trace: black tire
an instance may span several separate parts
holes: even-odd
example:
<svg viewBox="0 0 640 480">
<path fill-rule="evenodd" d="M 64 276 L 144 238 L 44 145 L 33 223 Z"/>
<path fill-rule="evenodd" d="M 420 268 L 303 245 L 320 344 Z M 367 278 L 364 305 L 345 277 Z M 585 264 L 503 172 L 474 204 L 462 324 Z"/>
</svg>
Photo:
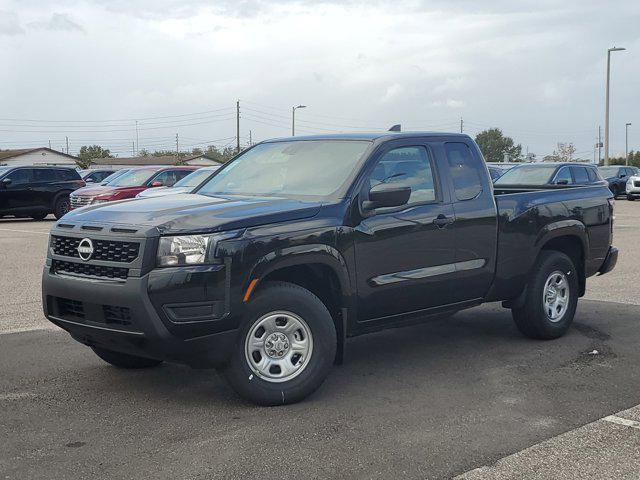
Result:
<svg viewBox="0 0 640 480">
<path fill-rule="evenodd" d="M 56 198 L 54 204 L 53 209 L 53 213 L 56 219 L 62 218 L 70 209 L 70 200 L 68 195 L 61 195 Z"/>
<path fill-rule="evenodd" d="M 295 403 L 302 400 L 318 389 L 331 370 L 336 354 L 337 340 L 335 326 L 329 311 L 319 298 L 300 286 L 284 282 L 270 282 L 257 291 L 247 308 L 247 313 L 239 332 L 238 338 L 229 362 L 224 369 L 224 374 L 232 388 L 243 398 L 260 405 L 271 406 Z M 303 319 L 310 330 L 313 348 L 310 357 L 302 370 L 294 377 L 289 380 L 277 382 L 262 378 L 250 365 L 245 352 L 245 344 L 254 324 L 271 312 L 290 312 Z"/>
<path fill-rule="evenodd" d="M 636 198 L 632 195 L 627 194 L 629 195 L 627 195 L 627 200 L 630 201 L 634 201 L 635 199 Z"/>
<path fill-rule="evenodd" d="M 577 305 L 579 290 L 578 274 L 572 260 L 566 255 L 560 252 L 550 250 L 541 252 L 529 276 L 525 301 L 522 308 L 512 308 L 512 315 L 517 327 L 525 336 L 536 339 L 555 339 L 565 334 L 573 320 Z M 553 273 L 558 271 L 564 273 L 568 286 L 568 299 L 566 309 L 560 319 L 555 321 L 551 320 L 545 308 L 545 288 L 547 281 Z"/>
<path fill-rule="evenodd" d="M 47 213 L 36 213 L 38 214 L 34 214 L 30 215 L 33 220 L 43 220 L 47 215 Z"/>
<path fill-rule="evenodd" d="M 96 354 L 96 355 L 106 362 L 116 367 L 124 369 L 138 369 L 154 367 L 163 362 L 159 360 L 135 356 L 118 352 L 111 351 L 96 347 L 91 347 Z"/>
</svg>

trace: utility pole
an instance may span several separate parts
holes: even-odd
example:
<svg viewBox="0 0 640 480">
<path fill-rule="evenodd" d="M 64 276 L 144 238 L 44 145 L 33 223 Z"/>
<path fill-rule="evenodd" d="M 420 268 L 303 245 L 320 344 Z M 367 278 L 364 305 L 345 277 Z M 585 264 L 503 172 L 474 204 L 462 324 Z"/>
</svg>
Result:
<svg viewBox="0 0 640 480">
<path fill-rule="evenodd" d="M 598 141 L 597 145 L 598 151 L 598 165 L 600 165 L 601 161 L 601 150 L 603 145 L 602 141 L 601 132 L 601 126 L 598 126 Z"/>
<path fill-rule="evenodd" d="M 236 124 L 236 153 L 240 153 L 240 103 L 238 99 L 237 101 L 236 107 L 237 113 Z"/>
<path fill-rule="evenodd" d="M 132 157 L 136 156 L 135 155 L 135 141 L 132 141 Z"/>
<path fill-rule="evenodd" d="M 249 146 L 252 146 L 252 130 L 249 130 Z"/>
<path fill-rule="evenodd" d="M 51 149 L 51 140 L 48 141 L 49 149 Z"/>
<path fill-rule="evenodd" d="M 463 120 L 461 116 L 460 123 L 460 133 L 463 133 Z"/>
<path fill-rule="evenodd" d="M 628 127 L 632 125 L 631 123 L 626 123 L 625 126 L 625 160 L 626 158 L 625 165 L 628 166 L 629 164 L 628 145 Z"/>
<path fill-rule="evenodd" d="M 622 51 L 627 49 L 620 47 L 614 47 L 607 50 L 607 66 L 606 89 L 606 93 L 605 134 L 605 152 L 604 165 L 607 166 L 609 165 L 609 113 L 610 81 L 610 62 L 611 52 L 618 51 Z"/>
<path fill-rule="evenodd" d="M 135 155 L 136 157 L 139 153 L 139 143 L 138 126 L 138 122 L 136 119 L 135 121 L 136 140 L 135 145 L 135 151 L 136 151 Z"/>
<path fill-rule="evenodd" d="M 179 155 L 179 136 L 177 132 L 175 137 L 176 141 L 176 159 L 178 159 Z"/>
<path fill-rule="evenodd" d="M 66 152 L 68 156 L 69 153 L 69 141 L 68 136 L 64 137 L 66 138 Z"/>
</svg>

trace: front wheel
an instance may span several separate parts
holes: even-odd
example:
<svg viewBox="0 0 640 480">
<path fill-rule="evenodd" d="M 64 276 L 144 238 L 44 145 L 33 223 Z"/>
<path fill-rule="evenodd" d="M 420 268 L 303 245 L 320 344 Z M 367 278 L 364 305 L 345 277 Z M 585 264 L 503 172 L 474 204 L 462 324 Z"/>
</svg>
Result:
<svg viewBox="0 0 640 480">
<path fill-rule="evenodd" d="M 268 282 L 255 296 L 248 306 L 246 317 L 230 360 L 224 371 L 226 378 L 234 390 L 244 398 L 257 404 L 270 406 L 294 403 L 304 399 L 318 388 L 327 376 L 335 359 L 337 342 L 334 322 L 325 305 L 313 294 L 300 286 L 283 282 Z"/>
<path fill-rule="evenodd" d="M 529 277 L 525 301 L 523 307 L 512 309 L 512 316 L 519 330 L 528 337 L 538 339 L 553 339 L 562 336 L 569 328 L 573 320 L 576 310 L 579 292 L 578 272 L 571 259 L 565 254 L 555 251 L 542 251 Z"/>
<path fill-rule="evenodd" d="M 104 349 L 96 347 L 91 347 L 97 356 L 106 362 L 116 367 L 124 369 L 138 369 L 154 367 L 163 362 L 160 360 L 145 358 Z"/>
<path fill-rule="evenodd" d="M 627 196 L 627 200 L 630 201 L 634 201 L 635 199 L 636 198 L 632 195 L 628 194 Z"/>
</svg>

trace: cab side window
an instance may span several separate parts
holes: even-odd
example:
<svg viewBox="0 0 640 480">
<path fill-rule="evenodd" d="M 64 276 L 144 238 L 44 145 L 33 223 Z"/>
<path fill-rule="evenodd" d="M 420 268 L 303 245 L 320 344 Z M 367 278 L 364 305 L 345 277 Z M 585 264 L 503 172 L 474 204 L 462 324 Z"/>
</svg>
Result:
<svg viewBox="0 0 640 480">
<path fill-rule="evenodd" d="M 560 168 L 555 177 L 553 183 L 562 185 L 563 184 L 574 184 L 573 179 L 569 167 L 564 166 Z"/>
<path fill-rule="evenodd" d="M 585 167 L 579 166 L 575 166 L 577 167 L 571 167 L 573 171 L 573 174 L 575 181 L 576 184 L 587 184 L 589 181 L 589 176 Z"/>
<path fill-rule="evenodd" d="M 22 168 L 9 173 L 5 178 L 10 179 L 11 181 L 11 186 L 26 184 L 32 182 L 32 170 L 28 169 Z"/>
<path fill-rule="evenodd" d="M 173 173 L 175 173 L 175 184 L 178 180 L 179 181 L 185 177 L 193 172 L 192 170 L 188 170 L 180 169 L 182 170 L 177 170 Z"/>
<path fill-rule="evenodd" d="M 43 169 L 39 168 L 33 170 L 33 182 L 53 182 L 58 180 L 55 170 L 51 169 Z"/>
<path fill-rule="evenodd" d="M 482 191 L 482 179 L 478 168 L 470 148 L 465 143 L 457 142 L 445 143 L 445 151 L 453 183 L 455 194 L 458 201 L 470 200 L 478 196 Z"/>
<path fill-rule="evenodd" d="M 149 186 L 154 182 L 161 182 L 163 186 L 171 186 L 177 181 L 175 176 L 176 171 L 168 170 L 161 172 L 149 181 Z"/>
<path fill-rule="evenodd" d="M 426 202 L 432 202 L 436 200 L 435 184 L 433 171 L 426 148 L 421 146 L 396 148 L 386 153 L 380 158 L 371 175 L 369 181 L 371 187 L 381 183 L 396 183 L 411 187 L 411 194 L 407 205 Z"/>
</svg>

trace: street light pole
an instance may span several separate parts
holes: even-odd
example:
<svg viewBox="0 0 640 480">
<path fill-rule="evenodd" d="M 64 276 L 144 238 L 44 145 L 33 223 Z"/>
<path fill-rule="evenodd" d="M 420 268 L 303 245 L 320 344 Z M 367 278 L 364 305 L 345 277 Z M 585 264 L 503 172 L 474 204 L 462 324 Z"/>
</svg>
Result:
<svg viewBox="0 0 640 480">
<path fill-rule="evenodd" d="M 626 123 L 625 126 L 625 160 L 626 158 L 625 165 L 627 166 L 629 165 L 628 144 L 628 127 L 632 125 L 631 123 Z"/>
<path fill-rule="evenodd" d="M 292 107 L 292 136 L 295 136 L 295 113 L 296 109 L 302 108 L 306 108 L 306 105 L 300 105 Z"/>
<path fill-rule="evenodd" d="M 604 165 L 609 166 L 609 107 L 610 85 L 610 62 L 611 52 L 616 51 L 622 51 L 627 49 L 620 47 L 614 47 L 607 50 L 607 66 L 606 89 L 606 98 L 605 139 L 605 152 Z"/>
</svg>

